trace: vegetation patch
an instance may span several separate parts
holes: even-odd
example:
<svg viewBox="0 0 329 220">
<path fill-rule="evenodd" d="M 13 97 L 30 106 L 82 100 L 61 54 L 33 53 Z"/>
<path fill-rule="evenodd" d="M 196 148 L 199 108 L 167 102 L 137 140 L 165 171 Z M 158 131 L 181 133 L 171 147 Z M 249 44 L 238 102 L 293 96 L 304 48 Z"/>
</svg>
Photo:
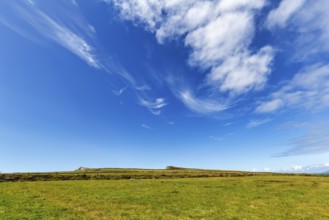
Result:
<svg viewBox="0 0 329 220">
<path fill-rule="evenodd" d="M 101 180 L 51 181 L 5 182 L 0 183 L 0 219 L 329 219 L 328 207 L 329 195 L 329 179 L 321 176 L 314 176 L 264 175 L 262 176 L 219 177 L 211 178 L 187 178 L 165 179 L 124 179 L 112 181 Z"/>
</svg>

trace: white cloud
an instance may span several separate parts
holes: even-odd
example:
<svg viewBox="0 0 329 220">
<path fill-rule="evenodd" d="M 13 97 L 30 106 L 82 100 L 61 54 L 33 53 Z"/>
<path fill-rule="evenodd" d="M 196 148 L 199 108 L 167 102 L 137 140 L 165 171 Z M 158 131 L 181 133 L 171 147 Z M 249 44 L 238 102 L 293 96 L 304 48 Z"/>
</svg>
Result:
<svg viewBox="0 0 329 220">
<path fill-rule="evenodd" d="M 95 50 L 92 46 L 88 44 L 86 40 L 66 27 L 62 26 L 56 22 L 46 15 L 39 11 L 39 17 L 33 17 L 34 21 L 33 23 L 34 27 L 38 29 L 40 33 L 44 34 L 47 37 L 55 41 L 82 59 L 91 66 L 97 68 L 101 68 L 99 63 L 93 54 Z M 40 24 L 38 20 L 42 21 Z M 46 22 L 43 24 L 41 23 Z"/>
<path fill-rule="evenodd" d="M 274 35 L 282 32 L 276 32 L 277 28 L 286 28 L 292 33 L 289 42 L 287 50 L 291 53 L 290 57 L 295 61 L 299 62 L 304 65 L 301 71 L 297 72 L 292 79 L 270 95 L 267 100 L 261 103 L 257 106 L 255 111 L 259 113 L 273 112 L 285 108 L 302 108 L 314 112 L 323 110 L 329 108 L 329 66 L 327 60 L 329 49 L 329 19 L 328 15 L 329 7 L 327 0 L 308 1 L 304 0 L 294 0 L 296 1 L 283 0 L 278 7 L 270 12 L 265 23 L 268 28 L 272 31 Z"/>
<path fill-rule="evenodd" d="M 2 6 L 9 13 L 0 13 L 0 23 L 2 23 L 19 34 L 39 44 L 42 39 L 53 41 L 77 56 L 93 68 L 100 69 L 110 74 L 114 74 L 119 76 L 125 81 L 124 83 L 133 89 L 138 97 L 138 102 L 152 113 L 157 115 L 161 113 L 161 109 L 168 104 L 161 98 L 151 100 L 140 98 L 146 96 L 146 90 L 150 90 L 150 87 L 138 81 L 122 66 L 112 58 L 104 60 L 98 60 L 97 55 L 97 49 L 99 49 L 95 43 L 95 28 L 85 20 L 76 4 L 76 1 L 57 1 L 53 3 L 53 11 L 48 11 L 43 7 L 34 1 L 29 1 L 9 2 L 4 2 Z M 116 95 L 120 95 L 125 91 L 127 86 L 118 90 L 114 89 L 113 92 Z M 111 85 L 115 88 L 117 88 L 117 85 Z"/>
<path fill-rule="evenodd" d="M 246 0 L 234 0 L 236 1 L 228 0 L 221 0 L 219 3 L 219 8 L 223 11 L 229 11 L 241 9 L 258 9 L 263 7 L 265 3 L 265 1 L 263 0 L 252 0 L 254 1 Z"/>
<path fill-rule="evenodd" d="M 312 59 L 321 58 L 322 53 L 329 53 L 329 18 L 328 14 L 329 8 L 328 0 L 305 1 L 307 0 L 283 0 L 278 8 L 273 10 L 268 16 L 266 24 L 273 32 L 275 34 L 276 27 L 284 28 L 285 27 L 294 32 L 293 38 L 289 40 L 290 50 L 294 50 L 294 58 L 298 61 L 309 61 Z"/>
<path fill-rule="evenodd" d="M 219 85 L 219 90 L 224 92 L 227 91 L 231 91 L 234 93 L 242 93 L 248 90 L 255 89 L 261 89 L 266 84 L 267 78 L 271 70 L 270 65 L 273 55 L 273 51 L 271 47 L 264 47 L 256 54 L 251 55 L 249 54 L 243 53 L 227 58 L 222 64 L 217 66 L 213 68 L 211 72 L 208 76 L 208 82 L 214 86 Z"/>
<path fill-rule="evenodd" d="M 251 120 L 247 123 L 246 128 L 254 128 L 269 122 L 272 120 L 270 119 L 259 119 L 255 120 Z"/>
<path fill-rule="evenodd" d="M 329 9 L 329 5 L 327 0 L 319 0 L 315 1 L 308 1 L 293 22 L 300 34 L 300 36 L 297 40 L 297 48 L 303 48 L 296 56 L 302 59 L 307 59 L 311 56 L 316 56 L 322 52 L 329 53 L 329 18 L 328 13 Z"/>
<path fill-rule="evenodd" d="M 128 87 L 124 87 L 118 90 L 112 90 L 113 94 L 117 96 L 120 96 L 127 88 Z"/>
<path fill-rule="evenodd" d="M 153 130 L 153 128 L 145 124 L 141 124 L 141 125 L 143 128 Z"/>
<path fill-rule="evenodd" d="M 320 111 L 324 109 L 329 108 L 329 65 L 317 64 L 318 65 L 313 65 L 301 71 L 294 75 L 293 79 L 280 88 L 277 91 L 270 94 L 268 100 L 261 103 L 256 107 L 255 112 L 260 113 L 265 113 L 274 112 L 284 107 L 291 108 L 301 108 L 312 111 Z"/>
<path fill-rule="evenodd" d="M 200 113 L 207 114 L 216 112 L 221 111 L 228 108 L 229 107 L 225 105 L 214 100 L 208 99 L 200 99 L 195 97 L 190 91 L 186 90 L 182 91 L 180 91 L 178 96 L 183 103 L 189 108 L 194 111 Z"/>
<path fill-rule="evenodd" d="M 329 169 L 329 163 L 325 163 L 325 164 L 306 165 L 292 165 L 284 167 L 270 168 L 265 168 L 262 170 L 258 170 L 257 168 L 257 171 L 276 172 L 281 173 L 323 173 L 328 171 Z"/>
<path fill-rule="evenodd" d="M 260 113 L 264 113 L 273 112 L 280 108 L 283 104 L 282 100 L 280 99 L 275 99 L 265 102 L 261 103 L 255 110 L 255 112 Z"/>
<path fill-rule="evenodd" d="M 139 97 L 139 104 L 142 106 L 147 108 L 152 114 L 157 115 L 161 114 L 162 109 L 167 105 L 168 105 L 165 100 L 164 98 L 157 98 L 153 100 L 148 99 L 141 97 Z"/>
<path fill-rule="evenodd" d="M 255 32 L 255 23 L 254 21 L 256 13 L 263 8 L 265 4 L 265 0 L 256 0 L 252 1 L 244 0 L 238 0 L 232 1 L 228 0 L 204 1 L 174 0 L 163 1 L 133 0 L 129 1 L 119 0 L 104 0 L 112 4 L 119 10 L 121 18 L 132 21 L 137 25 L 143 25 L 145 29 L 154 33 L 159 43 L 163 43 L 167 40 L 180 39 L 184 41 L 186 47 L 190 48 L 189 64 L 208 72 L 205 80 L 209 90 L 214 92 L 214 87 L 219 93 L 228 92 L 232 95 L 238 95 L 256 89 L 261 89 L 266 84 L 268 76 L 271 71 L 271 65 L 274 52 L 270 46 L 265 46 L 257 50 L 250 50 L 249 47 L 253 39 Z M 190 109 L 200 113 L 207 113 L 219 111 L 224 106 L 218 106 L 216 102 L 207 100 L 198 99 L 192 96 L 191 93 L 182 92 L 179 97 Z M 206 107 L 201 107 L 204 103 Z"/>
<path fill-rule="evenodd" d="M 143 86 L 137 86 L 136 89 L 141 91 L 150 90 L 151 88 L 150 87 L 146 85 L 141 85 Z"/>
<path fill-rule="evenodd" d="M 247 12 L 234 12 L 230 13 L 225 13 L 208 22 L 205 26 L 199 28 L 188 33 L 185 39 L 185 44 L 193 49 L 190 58 L 190 62 L 193 65 L 199 65 L 202 67 L 212 67 L 227 57 L 240 52 L 240 50 L 245 48 L 250 42 L 250 38 L 253 33 L 253 24 L 252 20 L 253 18 L 251 14 Z"/>
<path fill-rule="evenodd" d="M 19 19 L 19 22 L 14 21 L 14 18 L 8 15 L 1 18 L 0 21 L 10 27 L 12 30 L 17 31 L 17 33 L 29 38 L 32 29 L 34 29 L 37 33 L 46 38 L 55 42 L 70 51 L 74 54 L 79 57 L 92 67 L 96 68 L 100 68 L 100 64 L 94 55 L 95 51 L 94 47 L 89 44 L 87 38 L 90 33 L 85 33 L 85 30 L 81 29 L 80 19 L 72 19 L 69 17 L 64 18 L 74 26 L 75 31 L 71 28 L 65 25 L 64 26 L 64 22 L 59 22 L 60 18 L 56 20 L 45 14 L 42 10 L 38 8 L 34 1 L 26 1 L 27 4 L 18 2 L 11 4 L 5 5 L 11 13 L 16 14 Z M 30 30 L 27 28 L 31 28 Z"/>
<path fill-rule="evenodd" d="M 298 10 L 302 7 L 306 0 L 282 0 L 278 8 L 275 9 L 270 12 L 265 23 L 267 27 L 271 29 L 277 26 L 280 27 L 285 27 L 288 21 L 294 14 L 298 12 Z"/>
</svg>

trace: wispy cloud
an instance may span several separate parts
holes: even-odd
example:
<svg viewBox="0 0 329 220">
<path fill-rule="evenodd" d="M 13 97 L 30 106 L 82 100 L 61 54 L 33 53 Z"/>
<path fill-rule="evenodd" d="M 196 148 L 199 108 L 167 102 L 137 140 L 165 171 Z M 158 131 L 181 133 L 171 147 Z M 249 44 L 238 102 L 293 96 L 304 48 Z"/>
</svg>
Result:
<svg viewBox="0 0 329 220">
<path fill-rule="evenodd" d="M 2 6 L 6 8 L 8 13 L 0 14 L 0 23 L 2 23 L 19 34 L 38 43 L 43 40 L 54 42 L 77 56 L 84 61 L 90 66 L 112 75 L 119 76 L 126 86 L 120 89 L 113 89 L 113 94 L 118 96 L 122 94 L 128 87 L 134 91 L 138 98 L 138 103 L 146 108 L 151 112 L 156 115 L 160 114 L 163 107 L 167 104 L 163 98 L 152 99 L 140 98 L 149 96 L 146 92 L 150 90 L 149 86 L 137 80 L 118 62 L 114 58 L 106 59 L 99 59 L 99 46 L 94 42 L 97 42 L 95 34 L 96 32 L 95 28 L 85 20 L 80 11 L 76 1 L 62 1 L 53 3 L 54 11 L 46 11 L 44 7 L 36 1 L 28 0 L 30 1 L 4 2 Z M 118 85 L 113 85 L 110 83 L 113 88 L 118 88 Z"/>
<path fill-rule="evenodd" d="M 65 27 L 60 25 L 46 15 L 40 12 L 40 17 L 35 17 L 36 21 L 40 19 L 46 22 L 46 27 L 42 27 L 44 24 L 38 24 L 34 27 L 39 29 L 40 33 L 47 33 L 46 36 L 51 39 L 55 41 L 79 57 L 91 66 L 99 69 L 100 65 L 96 58 L 94 54 L 95 49 L 89 44 L 87 42 L 83 37 L 73 32 L 69 29 Z"/>
<path fill-rule="evenodd" d="M 259 119 L 255 120 L 251 120 L 247 123 L 246 128 L 254 128 L 262 125 L 271 121 L 271 119 Z"/>
<path fill-rule="evenodd" d="M 198 113 L 208 114 L 211 113 L 222 111 L 228 108 L 229 107 L 224 104 L 220 103 L 214 100 L 208 99 L 201 99 L 194 96 L 193 95 L 190 91 L 186 90 L 184 90 L 179 92 L 178 96 L 183 103 L 190 109 Z"/>
<path fill-rule="evenodd" d="M 303 70 L 295 74 L 292 80 L 288 82 L 276 91 L 269 95 L 268 100 L 262 102 L 256 107 L 255 112 L 260 113 L 265 113 L 274 112 L 284 107 L 289 108 L 302 108 L 311 111 L 318 111 L 329 108 L 329 65 L 317 64 L 306 68 Z"/>
<path fill-rule="evenodd" d="M 329 152 L 329 131 L 328 126 L 320 123 L 315 123 L 317 124 L 312 125 L 310 129 L 304 134 L 291 140 L 287 145 L 291 147 L 289 149 L 277 155 L 274 156 L 278 157 L 282 157 L 300 155 L 318 154 L 323 153 Z"/>
<path fill-rule="evenodd" d="M 137 25 L 142 25 L 147 30 L 154 33 L 159 43 L 163 43 L 175 39 L 183 39 L 186 47 L 190 48 L 189 60 L 188 61 L 191 66 L 200 68 L 206 72 L 203 85 L 208 87 L 210 93 L 216 91 L 219 93 L 229 93 L 233 96 L 239 95 L 252 90 L 258 90 L 263 88 L 267 81 L 268 76 L 271 72 L 271 65 L 274 55 L 274 51 L 272 47 L 266 46 L 253 50 L 249 49 L 255 33 L 255 14 L 262 9 L 266 3 L 266 0 L 244 1 L 153 1 L 134 0 L 130 1 L 116 0 L 104 0 L 112 5 L 119 10 L 121 18 L 132 21 Z M 207 113 L 221 111 L 224 107 L 209 98 L 201 98 L 192 96 L 191 93 L 183 91 L 178 96 L 183 103 L 192 110 L 201 113 Z"/>
<path fill-rule="evenodd" d="M 255 112 L 260 113 L 266 113 L 273 112 L 277 110 L 283 106 L 284 104 L 282 100 L 278 98 L 263 102 L 256 107 Z"/>
<path fill-rule="evenodd" d="M 141 85 L 143 86 L 137 86 L 136 89 L 142 91 L 150 90 L 151 88 L 150 87 L 146 85 Z"/>
<path fill-rule="evenodd" d="M 294 58 L 297 60 L 309 61 L 313 59 L 321 58 L 322 52 L 329 53 L 329 43 L 328 39 L 329 33 L 329 18 L 327 14 L 329 7 L 327 0 L 308 1 L 304 0 L 297 0 L 293 1 L 287 0 L 283 0 L 277 9 L 272 10 L 269 14 L 266 23 L 267 27 L 276 34 L 276 27 L 281 28 L 289 28 L 290 32 L 294 32 L 293 38 L 289 40 L 289 45 L 293 46 L 288 49 L 294 51 Z"/>
<path fill-rule="evenodd" d="M 147 108 L 151 113 L 155 115 L 159 115 L 160 114 L 162 110 L 167 104 L 164 98 L 157 98 L 153 100 L 144 98 L 143 97 L 139 97 L 139 101 L 138 103 L 142 106 Z"/>
<path fill-rule="evenodd" d="M 141 124 L 141 128 L 142 126 L 143 128 L 152 130 L 155 129 L 145 124 Z"/>
<path fill-rule="evenodd" d="M 280 3 L 279 7 L 271 11 L 268 16 L 266 22 L 266 26 L 271 29 L 277 27 L 284 27 L 286 26 L 288 21 L 303 5 L 306 1 L 307 0 L 293 0 L 295 1 L 288 0 L 284 0 Z"/>
<path fill-rule="evenodd" d="M 122 93 L 123 95 L 123 93 L 127 88 L 128 87 L 124 87 L 118 90 L 112 90 L 113 94 L 117 96 L 120 96 Z"/>
<path fill-rule="evenodd" d="M 34 5 L 36 3 L 32 0 L 27 0 L 29 4 L 30 3 L 32 5 Z"/>
<path fill-rule="evenodd" d="M 75 25 L 75 31 L 71 28 L 67 26 L 60 22 L 61 18 L 56 20 L 45 14 L 38 6 L 34 1 L 25 1 L 29 4 L 25 4 L 25 3 L 21 1 L 19 2 L 15 2 L 5 3 L 9 10 L 10 10 L 20 18 L 20 22 L 14 22 L 11 20 L 15 19 L 11 16 L 2 17 L 2 21 L 13 30 L 21 30 L 16 32 L 26 37 L 32 36 L 31 30 L 35 30 L 38 34 L 49 40 L 53 41 L 70 51 L 79 57 L 92 67 L 100 69 L 100 64 L 97 59 L 95 54 L 95 48 L 89 43 L 87 39 L 88 34 L 81 30 L 80 26 L 79 21 L 73 20 L 69 17 L 65 18 L 71 20 L 71 24 Z"/>
</svg>

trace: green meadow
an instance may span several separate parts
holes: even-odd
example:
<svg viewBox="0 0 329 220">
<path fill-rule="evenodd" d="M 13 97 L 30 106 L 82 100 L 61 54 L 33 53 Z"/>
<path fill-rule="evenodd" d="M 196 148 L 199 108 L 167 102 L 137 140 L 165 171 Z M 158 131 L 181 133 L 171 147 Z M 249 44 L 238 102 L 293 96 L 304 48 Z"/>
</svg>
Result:
<svg viewBox="0 0 329 220">
<path fill-rule="evenodd" d="M 175 170 L 176 174 L 190 172 L 193 178 L 186 176 L 182 178 L 161 176 L 165 170 L 159 170 L 159 176 L 155 179 L 157 170 L 138 170 L 144 174 L 151 172 L 153 178 L 136 178 L 104 180 L 77 180 L 27 181 L 0 181 L 0 219 L 329 219 L 329 176 L 277 175 L 265 174 L 251 175 L 243 175 L 215 177 L 193 177 L 193 170 Z M 211 171 L 194 170 L 197 172 L 211 173 Z M 88 176 L 88 171 L 77 171 L 71 173 L 84 172 Z"/>
</svg>

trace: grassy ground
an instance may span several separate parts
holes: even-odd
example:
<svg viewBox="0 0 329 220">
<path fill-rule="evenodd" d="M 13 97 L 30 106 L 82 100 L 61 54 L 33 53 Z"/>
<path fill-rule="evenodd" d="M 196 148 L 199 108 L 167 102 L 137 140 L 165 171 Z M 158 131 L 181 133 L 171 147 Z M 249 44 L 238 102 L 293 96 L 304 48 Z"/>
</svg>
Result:
<svg viewBox="0 0 329 220">
<path fill-rule="evenodd" d="M 167 169 L 132 169 L 110 168 L 101 168 L 91 169 L 89 168 L 79 169 L 75 171 L 59 172 L 37 173 L 8 173 L 0 174 L 0 182 L 34 181 L 43 181 L 66 180 L 110 180 L 133 179 L 159 179 L 182 178 L 192 178 L 215 177 L 235 177 L 250 176 L 285 175 L 289 175 L 287 174 L 269 173 L 263 172 L 252 172 L 238 171 L 216 170 L 190 169 L 173 167 L 167 167 Z M 308 175 L 306 174 L 289 174 L 291 175 Z"/>
<path fill-rule="evenodd" d="M 197 178 L 169 179 L 141 179 L 119 180 L 93 180 L 15 182 L 0 182 L 0 219 L 329 219 L 329 178 L 321 176 L 246 176 L 244 177 Z"/>
<path fill-rule="evenodd" d="M 108 180 L 131 179 L 157 179 L 180 178 L 214 177 L 246 176 L 257 175 L 273 175 L 269 173 L 261 173 L 249 172 L 235 171 L 213 170 L 191 169 L 174 168 L 166 169 L 130 169 L 110 168 L 86 169 L 78 170 L 74 171 L 62 172 L 36 173 L 16 173 L 0 174 L 0 182 L 13 181 L 11 182 L 20 181 L 33 181 L 66 180 Z"/>
</svg>

